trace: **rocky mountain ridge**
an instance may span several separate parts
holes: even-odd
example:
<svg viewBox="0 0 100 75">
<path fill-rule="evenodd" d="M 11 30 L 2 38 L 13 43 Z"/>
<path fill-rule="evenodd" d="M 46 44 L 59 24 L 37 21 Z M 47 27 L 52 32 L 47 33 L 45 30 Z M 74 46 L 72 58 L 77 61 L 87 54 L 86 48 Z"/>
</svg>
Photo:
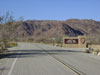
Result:
<svg viewBox="0 0 100 75">
<path fill-rule="evenodd" d="M 47 38 L 56 37 L 71 36 L 86 35 L 87 37 L 91 37 L 98 38 L 100 37 L 99 33 L 100 35 L 100 22 L 98 21 L 85 19 L 79 20 L 81 19 L 71 19 L 64 21 L 48 20 L 29 20 L 25 21 L 20 25 L 19 26 L 17 30 L 18 34 L 18 36 L 23 37 L 39 38 L 45 38 L 43 39 Z"/>
</svg>

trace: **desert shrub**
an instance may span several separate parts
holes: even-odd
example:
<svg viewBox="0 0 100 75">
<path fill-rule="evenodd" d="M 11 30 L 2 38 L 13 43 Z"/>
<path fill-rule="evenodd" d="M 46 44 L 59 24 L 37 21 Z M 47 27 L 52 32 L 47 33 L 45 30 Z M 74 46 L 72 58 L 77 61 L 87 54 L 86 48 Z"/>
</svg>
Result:
<svg viewBox="0 0 100 75">
<path fill-rule="evenodd" d="M 84 52 L 87 53 L 91 53 L 95 50 L 91 48 L 86 49 Z"/>
<path fill-rule="evenodd" d="M 3 46 L 2 45 L 1 50 L 7 50 L 7 48 Z"/>
<path fill-rule="evenodd" d="M 0 50 L 2 51 L 3 50 L 7 50 L 7 43 L 0 42 Z"/>
<path fill-rule="evenodd" d="M 96 49 L 95 52 L 99 53 L 100 51 L 100 49 Z"/>
<path fill-rule="evenodd" d="M 16 42 L 9 42 L 7 46 L 10 47 L 14 47 L 18 45 Z"/>
</svg>

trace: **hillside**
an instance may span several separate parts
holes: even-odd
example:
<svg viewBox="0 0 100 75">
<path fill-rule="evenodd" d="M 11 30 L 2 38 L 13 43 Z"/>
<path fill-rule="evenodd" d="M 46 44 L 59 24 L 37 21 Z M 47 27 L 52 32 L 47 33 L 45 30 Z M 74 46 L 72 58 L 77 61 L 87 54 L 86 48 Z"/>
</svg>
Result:
<svg viewBox="0 0 100 75">
<path fill-rule="evenodd" d="M 100 22 L 98 21 L 91 20 L 83 19 L 85 20 L 74 19 L 70 19 L 64 22 L 73 28 L 78 30 L 82 32 L 87 35 L 96 35 L 100 34 Z"/>
<path fill-rule="evenodd" d="M 18 36 L 21 37 L 30 37 L 36 39 L 44 38 L 45 39 L 53 37 L 57 37 L 70 36 L 86 35 L 89 39 L 94 38 L 92 39 L 97 38 L 99 38 L 100 37 L 99 33 L 100 35 L 100 22 L 98 21 L 83 19 L 84 20 L 76 19 L 68 19 L 70 20 L 63 21 L 47 20 L 29 20 L 25 21 L 20 25 L 19 26 L 17 30 Z"/>
<path fill-rule="evenodd" d="M 65 23 L 60 21 L 41 21 L 29 20 L 31 21 L 26 21 L 22 23 L 23 24 L 19 26 L 18 29 L 18 35 L 24 37 L 22 36 L 26 36 L 27 38 L 27 36 L 34 37 L 42 37 L 46 38 L 51 37 L 66 36 L 64 35 L 68 36 L 72 36 L 83 35 L 83 33 L 77 29 L 72 28 L 72 27 Z"/>
</svg>

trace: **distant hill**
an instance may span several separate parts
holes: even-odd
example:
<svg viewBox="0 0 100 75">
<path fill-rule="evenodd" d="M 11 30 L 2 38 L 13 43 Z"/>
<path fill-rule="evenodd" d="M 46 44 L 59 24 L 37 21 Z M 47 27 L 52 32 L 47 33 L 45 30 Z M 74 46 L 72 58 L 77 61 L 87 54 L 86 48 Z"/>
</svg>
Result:
<svg viewBox="0 0 100 75">
<path fill-rule="evenodd" d="M 91 20 L 90 18 L 90 20 L 86 19 L 81 19 L 83 20 L 77 19 L 68 19 L 70 20 L 63 21 L 47 20 L 29 20 L 25 21 L 20 25 L 19 26 L 17 30 L 17 33 L 19 37 L 30 37 L 35 39 L 38 38 L 45 38 L 43 39 L 54 37 L 59 37 L 68 36 L 72 36 L 85 35 L 89 38 L 93 37 L 94 38 L 98 38 L 100 37 L 99 33 L 100 35 L 100 21 Z"/>
<path fill-rule="evenodd" d="M 95 21 L 90 19 L 91 20 L 83 19 L 85 20 L 74 19 L 70 19 L 64 22 L 73 28 L 82 32 L 86 35 L 93 35 L 94 36 L 95 35 L 99 35 L 100 33 L 100 22 L 99 21 Z"/>
</svg>

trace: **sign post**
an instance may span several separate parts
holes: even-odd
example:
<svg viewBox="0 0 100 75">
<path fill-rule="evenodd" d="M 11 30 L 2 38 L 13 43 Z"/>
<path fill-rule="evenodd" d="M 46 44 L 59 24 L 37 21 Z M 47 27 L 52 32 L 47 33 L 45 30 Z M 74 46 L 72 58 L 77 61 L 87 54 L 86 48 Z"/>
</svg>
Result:
<svg viewBox="0 0 100 75">
<path fill-rule="evenodd" d="M 54 41 L 57 39 L 53 37 L 52 39 L 53 41 L 53 47 L 54 45 Z"/>
</svg>

